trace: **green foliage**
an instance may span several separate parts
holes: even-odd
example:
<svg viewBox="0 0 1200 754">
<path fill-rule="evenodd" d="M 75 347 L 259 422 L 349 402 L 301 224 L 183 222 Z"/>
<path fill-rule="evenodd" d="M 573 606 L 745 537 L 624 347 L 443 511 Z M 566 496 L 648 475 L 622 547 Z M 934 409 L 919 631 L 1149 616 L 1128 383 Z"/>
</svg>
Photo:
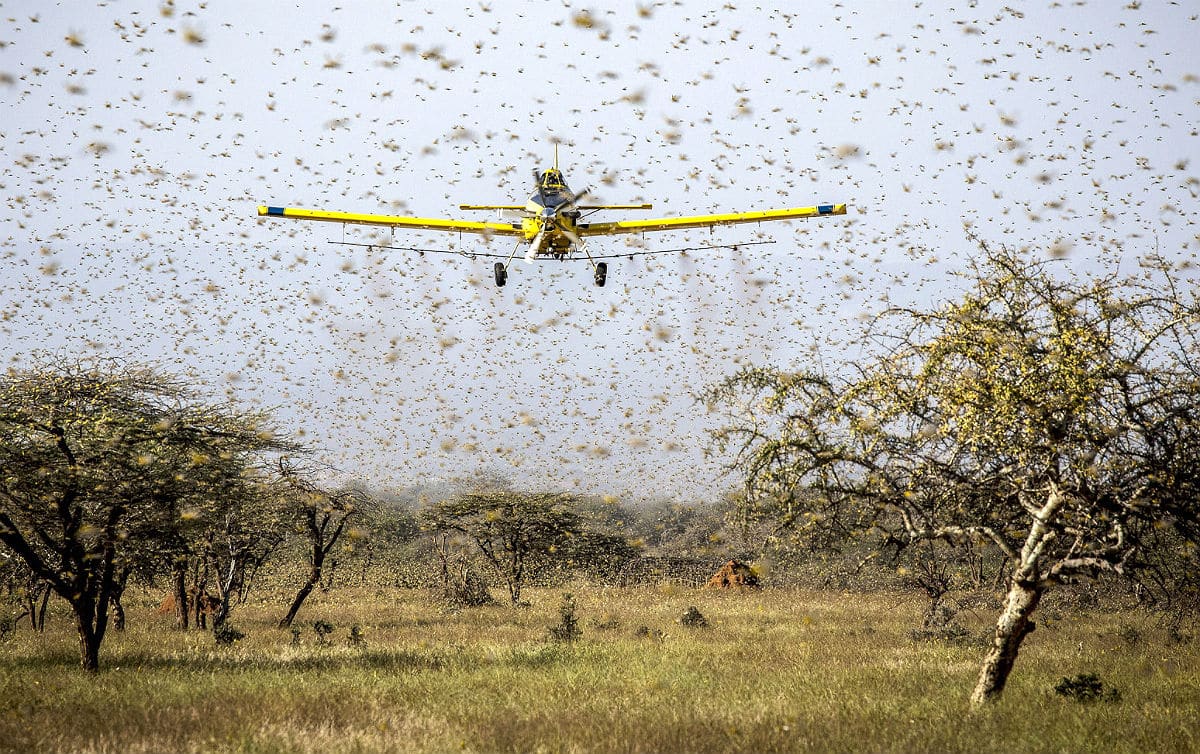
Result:
<svg viewBox="0 0 1200 754">
<path fill-rule="evenodd" d="M 1110 702 L 1118 702 L 1122 699 L 1118 689 L 1106 686 L 1096 674 L 1086 673 L 1070 677 L 1063 677 L 1054 688 L 1056 694 L 1078 702 L 1087 703 L 1099 701 Z"/>
<path fill-rule="evenodd" d="M 581 637 L 582 633 L 576 613 L 576 602 L 572 593 L 564 593 L 559 609 L 559 622 L 548 629 L 549 637 L 553 642 L 572 643 Z"/>
</svg>

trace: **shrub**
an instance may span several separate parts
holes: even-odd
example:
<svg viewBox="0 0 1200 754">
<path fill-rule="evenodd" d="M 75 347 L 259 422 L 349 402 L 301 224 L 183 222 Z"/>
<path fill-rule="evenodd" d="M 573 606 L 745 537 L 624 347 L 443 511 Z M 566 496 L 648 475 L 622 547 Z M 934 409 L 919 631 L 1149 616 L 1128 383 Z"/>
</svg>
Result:
<svg viewBox="0 0 1200 754">
<path fill-rule="evenodd" d="M 453 567 L 445 569 L 442 591 L 443 600 L 450 609 L 455 610 L 459 608 L 488 606 L 498 603 L 491 594 L 484 578 L 477 573 L 465 558 L 460 558 Z"/>
<path fill-rule="evenodd" d="M 222 646 L 230 646 L 239 640 L 245 638 L 245 634 L 228 623 L 222 623 L 220 626 L 214 629 L 214 638 L 217 645 Z"/>
<path fill-rule="evenodd" d="M 549 636 L 552 641 L 570 643 L 581 638 L 582 632 L 578 624 L 578 619 L 575 613 L 576 609 L 576 604 L 572 593 L 565 593 L 559 608 L 560 623 L 549 628 Z"/>
<path fill-rule="evenodd" d="M 317 643 L 323 645 L 327 645 L 330 643 L 327 637 L 334 631 L 334 625 L 324 619 L 313 622 L 313 629 L 317 636 Z"/>
<path fill-rule="evenodd" d="M 1121 625 L 1116 632 L 1117 637 L 1125 643 L 1130 648 L 1135 647 L 1141 643 L 1143 638 L 1142 631 L 1135 626 L 1127 623 Z"/>
<path fill-rule="evenodd" d="M 709 626 L 709 620 L 694 606 L 690 606 L 683 616 L 679 620 L 680 624 L 687 627 L 696 628 L 705 628 Z"/>
<path fill-rule="evenodd" d="M 1084 673 L 1068 678 L 1064 676 L 1055 687 L 1056 694 L 1084 703 L 1098 701 L 1115 702 L 1120 701 L 1121 695 L 1117 689 L 1110 687 L 1106 689 L 1099 677 L 1094 674 Z"/>
</svg>

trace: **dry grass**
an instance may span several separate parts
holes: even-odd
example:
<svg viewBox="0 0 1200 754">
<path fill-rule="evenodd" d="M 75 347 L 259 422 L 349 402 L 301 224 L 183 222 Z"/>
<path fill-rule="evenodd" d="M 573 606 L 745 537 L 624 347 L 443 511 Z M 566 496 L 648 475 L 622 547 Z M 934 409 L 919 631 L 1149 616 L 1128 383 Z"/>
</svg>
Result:
<svg viewBox="0 0 1200 754">
<path fill-rule="evenodd" d="M 21 751 L 136 752 L 140 751 L 353 752 L 390 751 L 698 751 L 925 751 L 1102 752 L 1193 751 L 1200 749 L 1193 722 L 1200 717 L 1200 652 L 1195 644 L 1171 644 L 1149 618 L 1103 614 L 1061 619 L 1031 635 L 1002 703 L 969 717 L 966 702 L 981 652 L 979 646 L 912 642 L 908 632 L 919 623 L 920 601 L 902 596 L 772 591 L 739 595 L 671 589 L 620 590 L 574 587 L 584 639 L 573 645 L 548 644 L 545 633 L 558 617 L 559 591 L 533 591 L 533 608 L 488 607 L 443 614 L 423 592 L 359 590 L 320 595 L 300 614 L 303 644 L 291 647 L 291 634 L 273 628 L 284 599 L 242 607 L 234 622 L 249 636 L 231 648 L 217 649 L 208 634 L 172 632 L 168 619 L 153 615 L 149 595 L 131 611 L 131 628 L 105 642 L 100 675 L 88 678 L 78 669 L 71 627 L 58 615 L 43 637 L 23 629 L 0 648 L 0 749 Z M 1076 704 L 1052 693 L 1059 677 L 1093 671 L 1123 693 L 1119 703 Z M 336 624 L 331 646 L 317 645 L 310 624 L 318 617 Z M 687 629 L 676 621 L 693 604 L 712 624 L 706 629 Z M 362 625 L 366 646 L 348 646 L 348 630 L 355 623 Z M 969 627 L 981 631 L 992 616 L 980 613 Z M 1143 637 L 1132 644 L 1126 638 L 1132 625 Z"/>
</svg>

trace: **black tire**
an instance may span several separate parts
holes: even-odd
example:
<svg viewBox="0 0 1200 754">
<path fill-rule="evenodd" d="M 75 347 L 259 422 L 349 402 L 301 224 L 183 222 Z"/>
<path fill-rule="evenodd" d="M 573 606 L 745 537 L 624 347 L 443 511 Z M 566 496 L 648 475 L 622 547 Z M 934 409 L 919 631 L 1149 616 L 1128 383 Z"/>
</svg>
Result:
<svg viewBox="0 0 1200 754">
<path fill-rule="evenodd" d="M 494 265 L 494 276 L 497 287 L 502 287 L 505 285 L 507 277 L 507 271 L 505 265 L 501 262 L 496 262 Z"/>
<path fill-rule="evenodd" d="M 607 263 L 603 262 L 598 262 L 595 267 L 594 276 L 595 285 L 602 288 L 605 284 L 607 275 Z"/>
</svg>

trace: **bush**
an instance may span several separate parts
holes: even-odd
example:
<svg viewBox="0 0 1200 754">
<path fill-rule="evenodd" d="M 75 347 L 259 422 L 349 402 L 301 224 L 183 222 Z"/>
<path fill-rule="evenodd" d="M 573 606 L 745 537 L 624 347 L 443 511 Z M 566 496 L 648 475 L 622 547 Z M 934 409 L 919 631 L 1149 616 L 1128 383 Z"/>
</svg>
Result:
<svg viewBox="0 0 1200 754">
<path fill-rule="evenodd" d="M 679 620 L 680 624 L 687 627 L 696 628 L 705 628 L 709 626 L 709 620 L 694 606 L 690 606 L 683 616 Z"/>
<path fill-rule="evenodd" d="M 442 589 L 444 603 L 452 610 L 468 607 L 478 607 L 498 604 L 490 592 L 486 581 L 479 575 L 464 557 L 455 563 L 453 568 L 448 568 L 444 574 L 445 578 Z"/>
<path fill-rule="evenodd" d="M 1098 701 L 1115 702 L 1120 701 L 1121 695 L 1117 689 L 1110 687 L 1106 689 L 1099 677 L 1094 674 L 1087 673 L 1068 678 L 1064 676 L 1055 687 L 1056 694 L 1084 703 Z"/>
<path fill-rule="evenodd" d="M 318 620 L 313 623 L 313 629 L 317 636 L 317 644 L 326 645 L 330 643 L 327 637 L 334 631 L 334 625 L 328 621 L 322 620 Z"/>
<path fill-rule="evenodd" d="M 570 643 L 581 638 L 582 632 L 578 624 L 578 619 L 575 613 L 576 609 L 576 604 L 572 593 L 565 593 L 559 608 L 560 623 L 549 628 L 549 636 L 552 641 Z"/>
<path fill-rule="evenodd" d="M 245 638 L 245 634 L 238 630 L 228 623 L 222 623 L 220 626 L 214 629 L 214 638 L 217 645 L 222 646 L 230 646 L 239 640 Z"/>
</svg>

